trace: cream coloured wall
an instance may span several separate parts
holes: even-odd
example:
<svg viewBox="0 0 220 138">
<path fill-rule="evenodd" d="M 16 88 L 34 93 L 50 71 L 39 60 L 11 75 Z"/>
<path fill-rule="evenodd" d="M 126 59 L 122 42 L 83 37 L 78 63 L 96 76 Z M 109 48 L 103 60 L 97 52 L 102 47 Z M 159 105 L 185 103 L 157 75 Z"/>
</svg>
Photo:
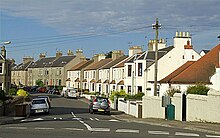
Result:
<svg viewBox="0 0 220 138">
<path fill-rule="evenodd" d="M 162 99 L 161 97 L 151 96 L 144 96 L 142 99 L 143 102 L 141 103 L 143 104 L 142 111 L 142 118 L 165 118 L 165 109 L 166 108 L 162 107 Z"/>
</svg>

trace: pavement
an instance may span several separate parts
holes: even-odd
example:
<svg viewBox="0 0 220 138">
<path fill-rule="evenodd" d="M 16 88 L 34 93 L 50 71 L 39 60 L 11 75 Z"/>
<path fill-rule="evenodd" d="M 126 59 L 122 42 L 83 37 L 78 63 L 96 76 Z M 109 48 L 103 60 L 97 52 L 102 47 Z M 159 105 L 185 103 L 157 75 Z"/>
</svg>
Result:
<svg viewBox="0 0 220 138">
<path fill-rule="evenodd" d="M 133 116 L 123 113 L 123 112 L 112 109 L 111 114 L 111 116 L 115 118 L 116 119 L 125 121 L 130 122 L 142 123 L 144 124 L 161 126 L 168 127 L 176 128 L 193 130 L 207 133 L 220 135 L 220 123 L 216 123 L 200 122 L 189 122 L 173 120 L 160 119 L 154 118 L 137 118 Z M 28 117 L 15 117 L 15 113 L 13 113 L 8 116 L 0 116 L 0 125 L 15 123 Z M 89 100 L 84 98 L 82 98 L 78 100 L 80 100 L 84 102 L 89 103 Z"/>
</svg>

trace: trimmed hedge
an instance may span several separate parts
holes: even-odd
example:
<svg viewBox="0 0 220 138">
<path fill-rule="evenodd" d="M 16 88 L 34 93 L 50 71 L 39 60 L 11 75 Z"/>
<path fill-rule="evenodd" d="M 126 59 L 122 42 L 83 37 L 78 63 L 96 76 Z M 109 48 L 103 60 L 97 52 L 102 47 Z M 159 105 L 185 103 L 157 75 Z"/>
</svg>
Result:
<svg viewBox="0 0 220 138">
<path fill-rule="evenodd" d="M 203 84 L 198 84 L 194 86 L 189 86 L 187 89 L 187 94 L 194 94 L 203 95 L 207 95 L 207 94 L 210 89 L 210 88 L 206 86 Z"/>
</svg>

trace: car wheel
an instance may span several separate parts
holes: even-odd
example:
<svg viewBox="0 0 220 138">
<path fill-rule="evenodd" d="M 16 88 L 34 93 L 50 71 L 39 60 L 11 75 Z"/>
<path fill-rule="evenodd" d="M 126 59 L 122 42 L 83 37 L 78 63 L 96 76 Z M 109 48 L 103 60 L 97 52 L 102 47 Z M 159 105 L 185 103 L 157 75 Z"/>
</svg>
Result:
<svg viewBox="0 0 220 138">
<path fill-rule="evenodd" d="M 93 114 L 94 113 L 93 109 L 90 109 L 90 114 Z"/>
<path fill-rule="evenodd" d="M 105 113 L 108 115 L 111 115 L 110 111 L 109 111 Z"/>
</svg>

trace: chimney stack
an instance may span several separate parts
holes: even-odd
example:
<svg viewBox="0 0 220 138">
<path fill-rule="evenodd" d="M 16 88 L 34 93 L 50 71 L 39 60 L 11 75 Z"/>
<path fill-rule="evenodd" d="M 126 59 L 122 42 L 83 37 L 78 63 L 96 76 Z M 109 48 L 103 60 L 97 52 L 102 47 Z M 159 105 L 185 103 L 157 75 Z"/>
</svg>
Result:
<svg viewBox="0 0 220 138">
<path fill-rule="evenodd" d="M 35 59 L 30 56 L 26 56 L 28 57 L 23 57 L 23 64 L 25 64 L 31 61 L 35 61 L 33 60 Z"/>
<path fill-rule="evenodd" d="M 74 55 L 73 52 L 74 51 L 68 50 L 67 53 L 68 56 L 70 56 Z"/>
<path fill-rule="evenodd" d="M 114 60 L 122 56 L 124 56 L 124 52 L 121 50 L 116 50 L 112 51 L 112 59 Z"/>
<path fill-rule="evenodd" d="M 47 57 L 46 56 L 46 54 L 44 53 L 40 53 L 39 58 L 40 59 Z"/>
<path fill-rule="evenodd" d="M 129 48 L 129 57 L 130 57 L 138 53 L 142 52 L 142 47 L 140 46 L 133 46 Z"/>
<path fill-rule="evenodd" d="M 62 51 L 57 51 L 56 54 L 56 58 L 61 57 L 62 57 Z"/>
</svg>

